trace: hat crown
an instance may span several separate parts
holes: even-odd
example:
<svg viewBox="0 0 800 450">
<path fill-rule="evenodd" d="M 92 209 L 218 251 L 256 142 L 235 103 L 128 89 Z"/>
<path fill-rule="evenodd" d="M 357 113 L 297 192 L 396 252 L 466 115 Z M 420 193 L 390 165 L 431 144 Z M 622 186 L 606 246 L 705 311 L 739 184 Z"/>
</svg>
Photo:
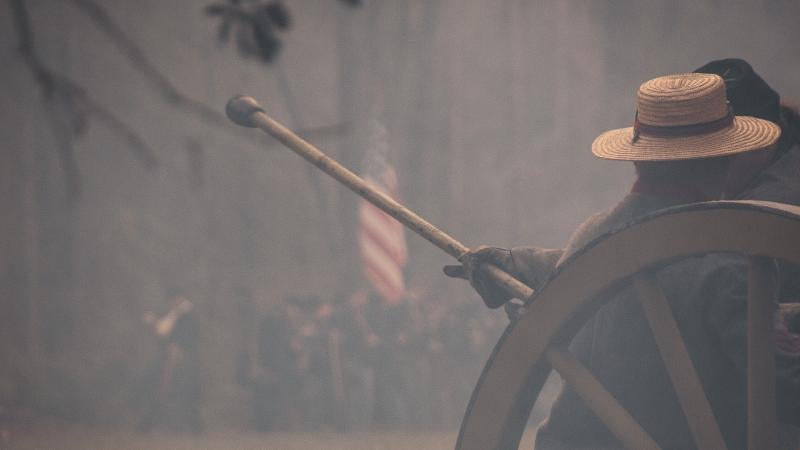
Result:
<svg viewBox="0 0 800 450">
<path fill-rule="evenodd" d="M 677 126 L 701 124 L 721 119 L 729 113 L 724 81 L 720 76 L 713 74 L 693 73 L 664 76 L 647 81 L 640 86 L 637 95 L 637 108 L 638 120 L 644 124 L 656 126 Z"/>
</svg>

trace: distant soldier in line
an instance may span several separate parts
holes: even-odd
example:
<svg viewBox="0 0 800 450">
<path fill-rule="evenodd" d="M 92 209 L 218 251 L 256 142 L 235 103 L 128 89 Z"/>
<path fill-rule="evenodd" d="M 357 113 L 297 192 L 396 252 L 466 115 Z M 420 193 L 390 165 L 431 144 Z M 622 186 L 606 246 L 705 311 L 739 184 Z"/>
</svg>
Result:
<svg viewBox="0 0 800 450">
<path fill-rule="evenodd" d="M 144 321 L 158 340 L 160 345 L 160 353 L 147 388 L 145 411 L 139 422 L 138 429 L 142 432 L 148 432 L 156 426 L 165 422 L 165 417 L 172 419 L 173 425 L 180 429 L 187 429 L 196 435 L 203 431 L 203 424 L 200 413 L 201 392 L 199 374 L 198 347 L 198 328 L 195 316 L 193 303 L 178 291 L 174 291 L 168 294 L 168 311 L 160 317 L 151 312 L 145 315 Z"/>
<path fill-rule="evenodd" d="M 370 428 L 375 408 L 376 388 L 376 378 L 373 353 L 377 348 L 380 340 L 373 329 L 373 325 L 368 321 L 366 313 L 369 298 L 366 289 L 359 289 L 343 302 L 339 316 L 339 322 L 345 334 L 343 356 L 345 371 L 345 391 L 347 410 L 346 427 L 348 431 L 364 431 Z"/>
<path fill-rule="evenodd" d="M 253 402 L 254 424 L 257 430 L 264 432 L 287 427 L 289 423 L 289 417 L 287 413 L 292 407 L 288 406 L 293 402 L 294 386 L 297 376 L 294 353 L 290 345 L 291 330 L 286 318 L 274 313 L 268 313 L 262 317 L 257 329 L 257 352 L 255 360 L 249 363 L 247 378 L 247 382 L 253 394 Z"/>
<path fill-rule="evenodd" d="M 331 368 L 329 358 L 329 320 L 332 309 L 331 305 L 314 296 L 289 297 L 288 304 L 293 313 L 291 347 L 294 353 L 297 373 L 297 395 L 299 406 L 299 423 L 305 429 L 313 430 L 332 425 L 331 421 L 333 397 Z"/>
</svg>

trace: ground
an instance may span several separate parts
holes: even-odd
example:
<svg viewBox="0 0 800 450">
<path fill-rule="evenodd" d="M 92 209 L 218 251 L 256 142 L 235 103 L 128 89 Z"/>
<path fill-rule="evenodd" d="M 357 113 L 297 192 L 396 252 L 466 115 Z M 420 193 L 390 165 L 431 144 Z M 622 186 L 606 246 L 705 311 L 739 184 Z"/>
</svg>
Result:
<svg viewBox="0 0 800 450">
<path fill-rule="evenodd" d="M 19 430 L 13 430 L 0 441 L 0 449 L 78 449 L 82 450 L 99 449 L 168 449 L 172 450 L 195 449 L 225 449 L 334 450 L 398 450 L 453 449 L 457 432 L 382 432 L 339 434 L 330 432 L 312 433 L 279 433 L 261 434 L 248 431 L 224 430 L 212 431 L 200 437 L 193 437 L 162 433 L 155 433 L 143 436 L 126 430 L 69 426 L 60 424 L 30 426 Z M 531 442 L 525 442 L 521 448 L 532 448 Z"/>
</svg>

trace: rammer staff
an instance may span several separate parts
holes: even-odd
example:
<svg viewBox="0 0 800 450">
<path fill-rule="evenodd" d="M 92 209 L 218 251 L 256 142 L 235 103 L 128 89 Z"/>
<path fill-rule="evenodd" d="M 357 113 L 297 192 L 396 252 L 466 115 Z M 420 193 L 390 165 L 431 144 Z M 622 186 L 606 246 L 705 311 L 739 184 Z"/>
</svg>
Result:
<svg viewBox="0 0 800 450">
<path fill-rule="evenodd" d="M 453 257 L 459 259 L 470 251 L 467 247 L 388 196 L 370 186 L 361 178 L 267 115 L 257 101 L 251 97 L 240 95 L 230 99 L 226 106 L 226 113 L 229 119 L 240 126 L 252 128 L 259 128 L 314 165 L 416 233 Z M 479 268 L 507 292 L 520 300 L 526 300 L 532 296 L 534 290 L 494 265 L 486 264 Z"/>
</svg>

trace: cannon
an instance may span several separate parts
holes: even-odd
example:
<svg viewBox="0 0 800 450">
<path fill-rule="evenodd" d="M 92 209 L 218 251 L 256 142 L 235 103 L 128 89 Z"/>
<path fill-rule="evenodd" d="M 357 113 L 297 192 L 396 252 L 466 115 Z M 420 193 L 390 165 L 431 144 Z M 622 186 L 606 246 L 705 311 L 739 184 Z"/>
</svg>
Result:
<svg viewBox="0 0 800 450">
<path fill-rule="evenodd" d="M 773 449 L 776 430 L 773 325 L 772 258 L 800 264 L 800 208 L 778 203 L 747 201 L 719 201 L 692 204 L 662 210 L 592 242 L 562 265 L 552 279 L 529 302 L 528 311 L 507 328 L 488 359 L 470 400 L 460 431 L 456 449 L 517 449 L 530 412 L 550 371 L 555 369 L 625 446 L 632 449 L 658 449 L 657 444 L 604 388 L 566 349 L 566 345 L 585 322 L 603 305 L 594 294 L 618 283 L 633 283 L 638 292 L 645 313 L 679 399 L 697 448 L 722 449 L 726 447 L 668 305 L 653 280 L 652 272 L 663 264 L 684 257 L 715 252 L 732 252 L 748 257 L 748 449 Z"/>
</svg>

